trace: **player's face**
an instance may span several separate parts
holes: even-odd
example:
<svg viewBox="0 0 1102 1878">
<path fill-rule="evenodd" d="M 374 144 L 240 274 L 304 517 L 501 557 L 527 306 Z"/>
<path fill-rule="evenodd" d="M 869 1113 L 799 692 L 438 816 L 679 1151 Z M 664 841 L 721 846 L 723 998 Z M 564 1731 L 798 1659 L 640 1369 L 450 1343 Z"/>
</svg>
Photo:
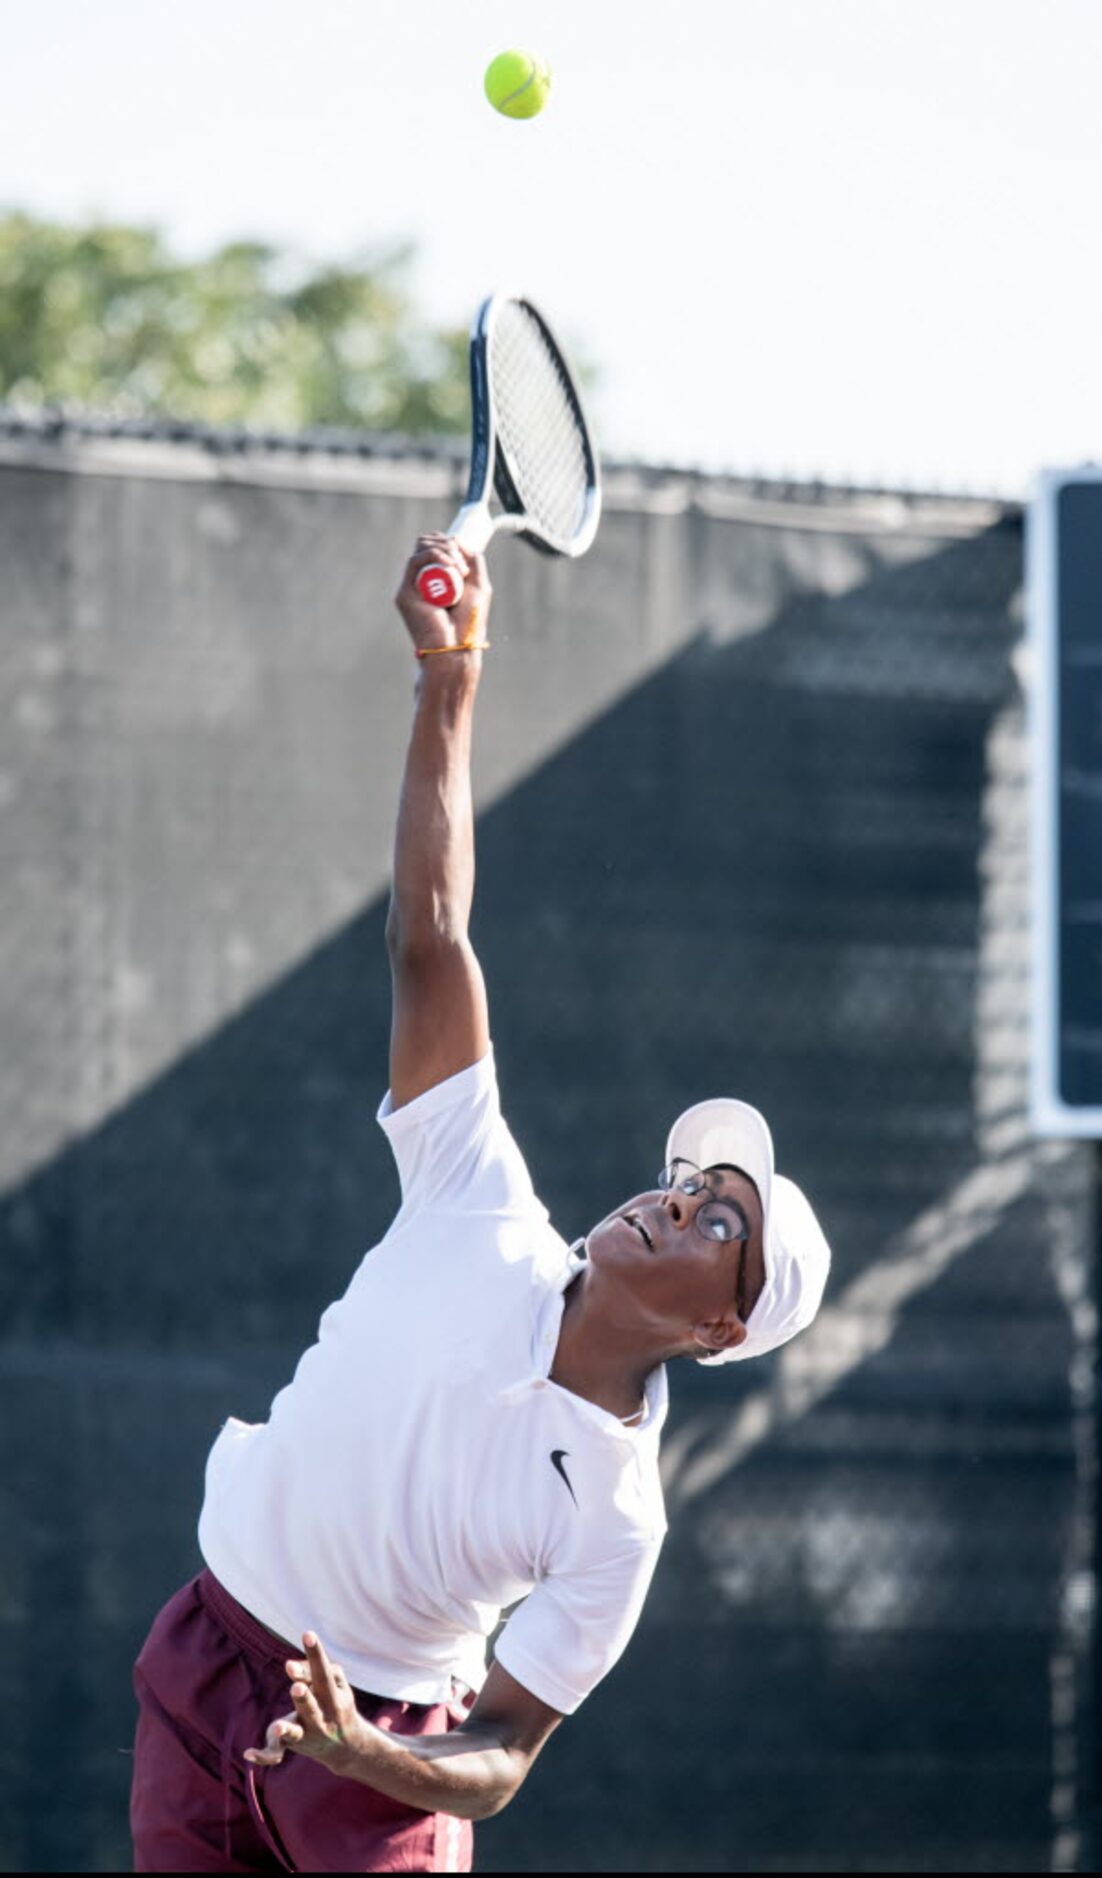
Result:
<svg viewBox="0 0 1102 1878">
<path fill-rule="evenodd" d="M 588 1260 L 604 1279 L 615 1279 L 626 1311 L 655 1326 L 668 1324 L 676 1339 L 699 1325 L 719 1320 L 733 1308 L 744 1325 L 765 1283 L 761 1206 L 756 1187 L 747 1175 L 726 1169 L 710 1169 L 702 1176 L 692 1169 L 683 1182 L 675 1176 L 671 1185 L 639 1195 L 604 1219 L 587 1237 Z"/>
</svg>

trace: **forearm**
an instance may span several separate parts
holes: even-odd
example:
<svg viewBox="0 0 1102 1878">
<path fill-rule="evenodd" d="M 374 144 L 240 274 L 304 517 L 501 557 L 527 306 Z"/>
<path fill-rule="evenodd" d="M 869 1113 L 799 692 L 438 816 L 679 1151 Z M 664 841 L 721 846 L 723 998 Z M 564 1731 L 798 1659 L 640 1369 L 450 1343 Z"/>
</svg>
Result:
<svg viewBox="0 0 1102 1878">
<path fill-rule="evenodd" d="M 525 1690 L 496 1663 L 492 1665 L 472 1713 L 452 1732 L 404 1737 L 380 1729 L 360 1714 L 343 1669 L 331 1663 L 315 1632 L 303 1632 L 304 1659 L 287 1659 L 293 1713 L 274 1720 L 267 1729 L 264 1745 L 245 1749 L 245 1760 L 252 1765 L 279 1766 L 288 1750 L 318 1761 L 337 1775 L 358 1781 L 402 1803 L 423 1810 L 480 1819 L 501 1811 L 524 1781 L 530 1765 L 562 1716 Z"/>
<path fill-rule="evenodd" d="M 454 942 L 466 935 L 474 888 L 474 830 L 470 770 L 473 716 L 481 662 L 480 654 L 456 654 L 423 660 L 418 669 L 414 718 L 401 789 L 394 853 L 393 882 L 388 932 L 392 948 L 416 949 L 425 944 Z"/>
<path fill-rule="evenodd" d="M 509 1748 L 501 1731 L 488 1724 L 464 1724 L 447 1735 L 397 1736 L 364 1722 L 364 1731 L 345 1764 L 333 1769 L 401 1802 L 431 1812 L 443 1812 L 474 1820 L 486 1818 L 502 1810 L 522 1782 L 528 1763 L 527 1757 Z"/>
</svg>

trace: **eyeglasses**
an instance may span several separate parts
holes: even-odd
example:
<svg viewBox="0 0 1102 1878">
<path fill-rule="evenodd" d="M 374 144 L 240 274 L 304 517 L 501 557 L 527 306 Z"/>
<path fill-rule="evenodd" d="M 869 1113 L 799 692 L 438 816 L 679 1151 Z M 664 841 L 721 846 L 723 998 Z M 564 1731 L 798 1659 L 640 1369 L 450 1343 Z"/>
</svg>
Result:
<svg viewBox="0 0 1102 1878">
<path fill-rule="evenodd" d="M 711 1243 L 723 1243 L 749 1240 L 750 1225 L 740 1204 L 732 1198 L 718 1196 L 708 1174 L 687 1160 L 678 1158 L 663 1168 L 658 1176 L 658 1188 L 664 1192 L 676 1191 L 694 1199 L 706 1190 L 714 1197 L 696 1209 L 693 1222 L 697 1230 Z"/>
</svg>

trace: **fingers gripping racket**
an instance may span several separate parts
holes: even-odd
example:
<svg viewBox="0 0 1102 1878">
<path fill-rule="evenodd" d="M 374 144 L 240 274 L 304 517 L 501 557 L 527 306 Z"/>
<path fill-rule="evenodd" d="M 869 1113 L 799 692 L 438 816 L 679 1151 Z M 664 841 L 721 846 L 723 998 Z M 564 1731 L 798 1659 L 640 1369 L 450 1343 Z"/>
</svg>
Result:
<svg viewBox="0 0 1102 1878">
<path fill-rule="evenodd" d="M 465 499 L 448 532 L 467 553 L 482 552 L 495 532 L 515 532 L 546 553 L 577 558 L 591 545 L 600 515 L 599 466 L 575 381 L 545 320 L 528 299 L 498 293 L 483 301 L 472 327 L 470 353 L 472 440 L 470 475 Z M 419 572 L 416 585 L 423 600 L 445 609 L 457 603 L 461 590 L 449 568 L 430 563 Z M 498 512 L 491 511 L 491 496 L 497 496 Z"/>
</svg>

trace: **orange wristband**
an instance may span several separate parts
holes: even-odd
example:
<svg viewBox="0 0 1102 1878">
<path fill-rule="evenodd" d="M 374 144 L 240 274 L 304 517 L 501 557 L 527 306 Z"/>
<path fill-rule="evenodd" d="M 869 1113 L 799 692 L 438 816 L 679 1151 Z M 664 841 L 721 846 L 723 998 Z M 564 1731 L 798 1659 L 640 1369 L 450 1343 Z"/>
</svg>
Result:
<svg viewBox="0 0 1102 1878">
<path fill-rule="evenodd" d="M 455 645 L 427 648 L 419 648 L 415 650 L 415 656 L 419 661 L 431 656 L 447 653 L 463 653 L 481 650 L 489 649 L 491 642 L 484 641 L 466 641 Z"/>
<path fill-rule="evenodd" d="M 481 615 L 480 609 L 476 606 L 473 611 L 464 640 L 454 645 L 415 649 L 415 655 L 418 660 L 444 653 L 468 652 L 488 649 L 491 642 L 484 640 L 476 640 L 474 636 L 478 629 Z"/>
</svg>

